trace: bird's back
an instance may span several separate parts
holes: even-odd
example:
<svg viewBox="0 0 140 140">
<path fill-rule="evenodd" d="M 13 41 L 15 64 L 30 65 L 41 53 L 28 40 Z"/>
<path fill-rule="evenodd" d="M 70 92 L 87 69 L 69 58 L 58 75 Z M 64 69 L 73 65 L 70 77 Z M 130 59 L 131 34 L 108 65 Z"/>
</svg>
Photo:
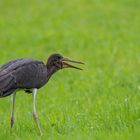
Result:
<svg viewBox="0 0 140 140">
<path fill-rule="evenodd" d="M 14 60 L 7 62 L 7 63 L 2 65 L 0 68 L 0 74 L 2 74 L 2 72 L 7 71 L 8 72 L 18 68 L 18 67 L 22 67 L 20 66 L 27 64 L 31 62 L 34 62 L 34 60 L 29 58 L 22 58 Z"/>
</svg>

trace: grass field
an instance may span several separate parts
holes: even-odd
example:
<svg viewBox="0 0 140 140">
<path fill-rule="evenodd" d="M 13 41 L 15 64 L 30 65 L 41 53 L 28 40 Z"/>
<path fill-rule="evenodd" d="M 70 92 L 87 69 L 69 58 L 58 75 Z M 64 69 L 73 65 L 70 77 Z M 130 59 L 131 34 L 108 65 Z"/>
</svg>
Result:
<svg viewBox="0 0 140 140">
<path fill-rule="evenodd" d="M 4 63 L 9 60 L 24 57 L 30 57 L 42 60 L 46 62 L 48 55 L 54 52 L 58 52 L 66 56 L 86 62 L 83 72 L 70 69 L 66 69 L 55 74 L 46 86 L 39 90 L 37 98 L 37 110 L 43 133 L 43 137 L 40 137 L 32 116 L 32 96 L 21 91 L 17 95 L 16 99 L 15 118 L 15 124 L 11 131 L 10 127 L 11 99 L 10 97 L 0 99 L 0 140 L 30 140 L 46 139 L 49 140 L 112 140 L 139 140 L 140 138 L 140 13 L 140 1 L 136 0 L 72 0 L 68 1 L 62 0 L 58 1 L 54 0 L 19 0 L 0 0 L 0 64 Z"/>
</svg>

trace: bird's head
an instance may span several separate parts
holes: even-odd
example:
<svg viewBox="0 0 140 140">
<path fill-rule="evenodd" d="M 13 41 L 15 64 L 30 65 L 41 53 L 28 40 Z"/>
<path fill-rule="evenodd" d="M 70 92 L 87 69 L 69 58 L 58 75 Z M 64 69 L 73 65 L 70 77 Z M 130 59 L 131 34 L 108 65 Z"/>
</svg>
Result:
<svg viewBox="0 0 140 140">
<path fill-rule="evenodd" d="M 56 71 L 60 69 L 67 68 L 74 68 L 75 69 L 82 70 L 82 69 L 67 63 L 67 62 L 71 62 L 76 63 L 83 64 L 85 63 L 81 62 L 65 57 L 60 54 L 55 53 L 55 54 L 50 55 L 47 61 L 47 68 L 51 68 L 54 67 L 52 68 L 56 70 Z"/>
</svg>

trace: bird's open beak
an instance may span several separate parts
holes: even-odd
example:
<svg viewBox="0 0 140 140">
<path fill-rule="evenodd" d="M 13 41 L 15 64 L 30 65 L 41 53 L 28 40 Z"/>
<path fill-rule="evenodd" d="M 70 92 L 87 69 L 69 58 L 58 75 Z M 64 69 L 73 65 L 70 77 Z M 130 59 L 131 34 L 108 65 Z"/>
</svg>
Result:
<svg viewBox="0 0 140 140">
<path fill-rule="evenodd" d="M 63 57 L 61 61 L 62 63 L 62 68 L 74 68 L 80 70 L 84 70 L 82 69 L 67 63 L 65 62 L 71 62 L 81 64 L 85 64 L 82 62 L 78 62 L 80 61 L 73 60 L 69 58 L 64 57 L 64 59 Z"/>
</svg>

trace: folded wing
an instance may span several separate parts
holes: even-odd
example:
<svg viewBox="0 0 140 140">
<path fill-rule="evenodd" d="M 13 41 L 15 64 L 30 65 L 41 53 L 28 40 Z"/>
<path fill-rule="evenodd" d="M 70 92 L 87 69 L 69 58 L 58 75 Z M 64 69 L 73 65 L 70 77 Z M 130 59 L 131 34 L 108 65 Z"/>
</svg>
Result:
<svg viewBox="0 0 140 140">
<path fill-rule="evenodd" d="M 5 64 L 0 67 L 0 97 L 4 97 L 7 96 L 12 93 L 17 89 L 16 84 L 17 86 L 17 77 L 19 77 L 15 74 L 18 74 L 15 72 L 19 70 L 17 69 L 21 69 L 20 73 L 23 74 L 21 73 L 22 71 L 22 67 L 24 67 L 29 64 L 32 63 L 36 62 L 32 59 L 25 58 L 23 59 L 19 59 L 11 61 Z"/>
</svg>

